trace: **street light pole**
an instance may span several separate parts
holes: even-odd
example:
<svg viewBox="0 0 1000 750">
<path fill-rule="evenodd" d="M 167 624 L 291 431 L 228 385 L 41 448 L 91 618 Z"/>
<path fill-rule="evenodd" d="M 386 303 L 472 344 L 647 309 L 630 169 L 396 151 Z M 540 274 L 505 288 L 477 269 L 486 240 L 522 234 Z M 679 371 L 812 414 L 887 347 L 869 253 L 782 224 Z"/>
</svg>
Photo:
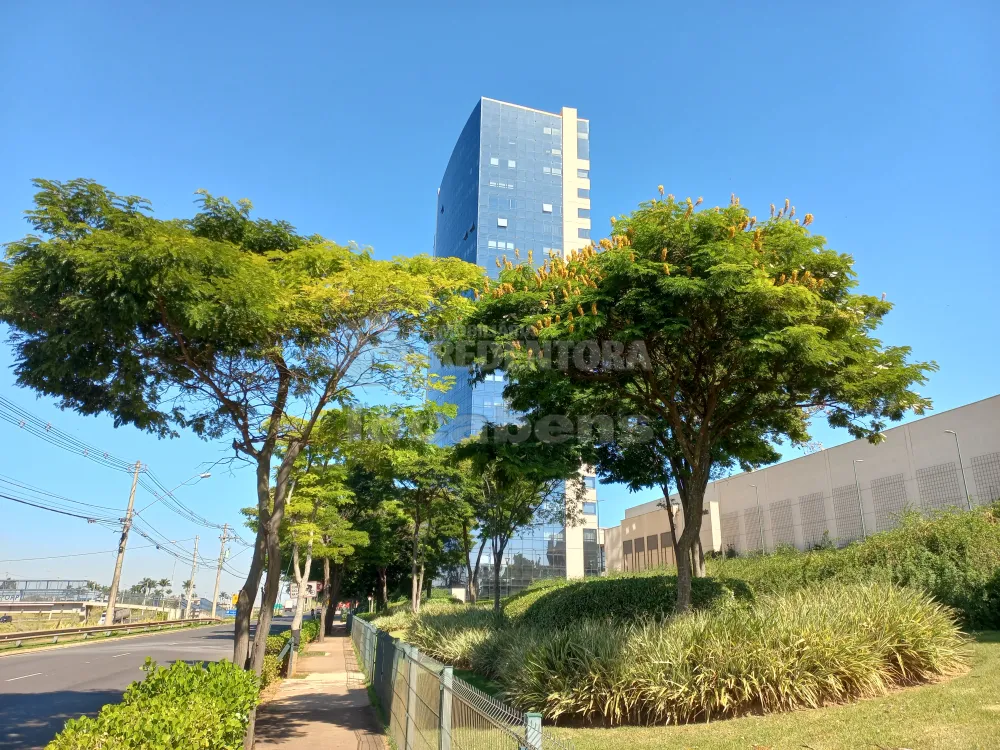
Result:
<svg viewBox="0 0 1000 750">
<path fill-rule="evenodd" d="M 759 491 L 757 485 L 753 484 L 751 485 L 755 490 L 756 505 L 758 512 L 758 518 L 761 549 L 761 553 L 764 554 L 765 550 L 764 535 L 762 521 L 762 512 L 759 500 Z"/>
<path fill-rule="evenodd" d="M 945 434 L 951 434 L 955 437 L 956 446 L 958 454 L 959 466 L 962 475 L 963 485 L 967 502 L 968 509 L 972 510 L 971 494 L 969 494 L 967 478 L 960 448 L 959 438 L 956 432 L 952 430 L 945 430 Z"/>
<path fill-rule="evenodd" d="M 138 477 L 141 467 L 141 462 L 136 460 L 126 514 L 123 520 L 123 525 L 114 572 L 109 593 L 108 604 L 105 614 L 105 625 L 114 625 L 114 612 L 119 588 L 124 556 L 126 549 L 129 532 L 132 524 L 134 503 Z"/>
<path fill-rule="evenodd" d="M 862 499 L 858 477 L 856 464 L 864 461 L 861 459 L 855 459 L 852 464 L 854 472 L 857 496 L 858 501 L 862 534 L 863 539 L 867 538 Z"/>
</svg>

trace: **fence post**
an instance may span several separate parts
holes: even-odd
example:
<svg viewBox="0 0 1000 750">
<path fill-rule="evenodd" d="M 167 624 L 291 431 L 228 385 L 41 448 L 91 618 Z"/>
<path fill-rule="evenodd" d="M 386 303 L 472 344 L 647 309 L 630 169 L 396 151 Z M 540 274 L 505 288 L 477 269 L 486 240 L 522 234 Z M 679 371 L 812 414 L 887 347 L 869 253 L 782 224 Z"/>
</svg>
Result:
<svg viewBox="0 0 1000 750">
<path fill-rule="evenodd" d="M 527 750 L 542 750 L 542 730 L 541 721 L 542 717 L 540 713 L 525 713 L 525 735 Z"/>
<path fill-rule="evenodd" d="M 404 652 L 408 660 L 407 679 L 408 692 L 407 696 L 406 715 L 405 750 L 412 750 L 416 741 L 416 726 L 415 717 L 417 706 L 417 689 L 418 669 L 419 649 L 409 645 Z"/>
<path fill-rule="evenodd" d="M 447 665 L 442 671 L 440 677 L 439 731 L 439 750 L 451 750 L 452 704 L 453 667 Z"/>
</svg>

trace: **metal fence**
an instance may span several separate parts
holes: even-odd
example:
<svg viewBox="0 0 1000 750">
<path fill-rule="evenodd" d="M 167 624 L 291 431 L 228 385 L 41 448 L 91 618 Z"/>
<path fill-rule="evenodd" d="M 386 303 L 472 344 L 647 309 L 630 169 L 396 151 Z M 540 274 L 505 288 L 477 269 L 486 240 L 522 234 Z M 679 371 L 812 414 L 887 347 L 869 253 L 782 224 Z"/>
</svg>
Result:
<svg viewBox="0 0 1000 750">
<path fill-rule="evenodd" d="M 350 616 L 348 625 L 358 657 L 358 667 L 374 690 L 382 709 L 389 734 L 399 750 L 542 750 L 571 750 L 570 746 L 544 733 L 540 714 L 520 712 L 454 675 L 452 667 L 446 666 L 358 618 Z"/>
</svg>

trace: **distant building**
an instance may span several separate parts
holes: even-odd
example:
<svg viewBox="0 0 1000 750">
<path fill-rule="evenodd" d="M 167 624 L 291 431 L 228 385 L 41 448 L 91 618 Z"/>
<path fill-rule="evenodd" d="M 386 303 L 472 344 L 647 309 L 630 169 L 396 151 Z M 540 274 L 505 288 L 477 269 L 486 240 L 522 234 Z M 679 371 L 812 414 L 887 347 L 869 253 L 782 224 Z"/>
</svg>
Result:
<svg viewBox="0 0 1000 750">
<path fill-rule="evenodd" d="M 454 257 L 483 266 L 494 280 L 504 257 L 514 263 L 527 260 L 530 251 L 534 266 L 539 268 L 551 252 L 561 256 L 590 244 L 590 120 L 579 118 L 575 109 L 563 107 L 559 114 L 484 98 L 477 103 L 458 139 L 438 190 L 434 247 L 436 257 Z M 588 495 L 583 505 L 584 525 L 565 529 L 561 526 L 539 525 L 513 539 L 506 548 L 501 586 L 503 595 L 521 589 L 539 578 L 592 576 L 600 571 L 595 479 L 585 471 Z M 470 385 L 466 367 L 449 367 L 435 360 L 431 372 L 457 379 L 448 393 L 428 392 L 428 399 L 457 405 L 458 413 L 436 436 L 439 443 L 448 446 L 478 433 L 487 422 L 502 424 L 518 420 L 503 401 L 503 375 L 497 373 L 481 385 Z M 488 596 L 492 583 L 486 551 L 479 587 Z"/>
<path fill-rule="evenodd" d="M 926 512 L 988 504 L 1000 498 L 1000 395 L 885 430 L 886 441 L 876 446 L 860 439 L 749 473 L 742 473 L 708 484 L 701 539 L 705 550 L 747 552 L 787 545 L 803 549 L 826 542 L 843 545 L 867 535 L 896 527 L 899 516 L 906 508 Z M 624 520 L 616 527 L 605 529 L 608 570 L 636 570 L 674 562 L 669 532 L 669 519 L 662 499 L 627 509 Z M 670 501 L 679 505 L 676 493 Z"/>
</svg>

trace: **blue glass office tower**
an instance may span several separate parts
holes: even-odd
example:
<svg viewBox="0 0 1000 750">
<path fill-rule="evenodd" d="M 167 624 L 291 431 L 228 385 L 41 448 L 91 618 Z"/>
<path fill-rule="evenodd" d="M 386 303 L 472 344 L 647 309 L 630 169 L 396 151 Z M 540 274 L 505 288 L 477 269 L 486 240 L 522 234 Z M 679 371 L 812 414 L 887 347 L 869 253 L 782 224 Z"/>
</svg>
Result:
<svg viewBox="0 0 1000 750">
<path fill-rule="evenodd" d="M 531 249 L 534 264 L 539 267 L 550 252 L 565 254 L 590 244 L 590 121 L 577 117 L 576 109 L 564 108 L 558 114 L 484 98 L 475 107 L 455 146 L 440 185 L 436 209 L 435 256 L 455 257 L 483 266 L 494 279 L 505 256 L 514 263 L 527 258 Z M 589 495 L 583 505 L 583 525 L 570 528 L 539 526 L 527 531 L 508 545 L 503 575 L 503 594 L 515 591 L 540 578 L 598 574 L 600 567 L 594 478 L 584 470 Z M 457 382 L 447 394 L 431 392 L 429 398 L 458 405 L 458 415 L 437 435 L 440 444 L 451 444 L 478 433 L 487 422 L 504 423 L 518 420 L 504 405 L 502 374 L 473 387 L 464 368 L 449 368 L 435 361 L 431 368 L 437 374 L 454 376 Z M 490 576 L 485 572 L 480 581 L 481 592 L 487 596 Z"/>
</svg>

